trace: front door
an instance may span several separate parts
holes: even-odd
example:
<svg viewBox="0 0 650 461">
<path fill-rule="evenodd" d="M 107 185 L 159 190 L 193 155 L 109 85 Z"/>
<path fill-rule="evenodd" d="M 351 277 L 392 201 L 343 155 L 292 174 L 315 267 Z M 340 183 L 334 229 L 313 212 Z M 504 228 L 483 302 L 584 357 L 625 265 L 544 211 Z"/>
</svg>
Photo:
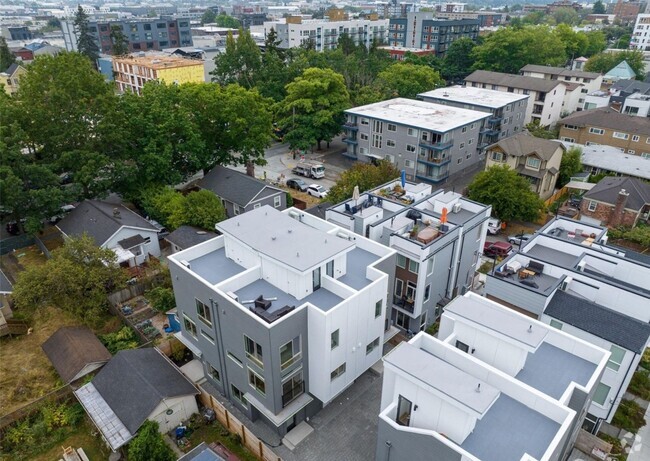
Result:
<svg viewBox="0 0 650 461">
<path fill-rule="evenodd" d="M 401 395 L 399 395 L 397 413 L 397 418 L 396 422 L 400 425 L 405 426 L 409 426 L 411 416 L 411 412 L 412 402 L 405 398 Z"/>
<path fill-rule="evenodd" d="M 409 316 L 404 313 L 400 311 L 397 311 L 396 318 L 396 325 L 406 330 L 410 329 L 409 328 L 409 320 L 410 320 Z"/>
<path fill-rule="evenodd" d="M 313 271 L 313 291 L 314 291 L 318 290 L 321 286 L 321 270 L 319 266 L 318 268 Z"/>
<path fill-rule="evenodd" d="M 287 432 L 289 432 L 296 427 L 297 423 L 297 414 L 294 414 L 290 421 L 289 425 L 287 427 Z"/>
</svg>

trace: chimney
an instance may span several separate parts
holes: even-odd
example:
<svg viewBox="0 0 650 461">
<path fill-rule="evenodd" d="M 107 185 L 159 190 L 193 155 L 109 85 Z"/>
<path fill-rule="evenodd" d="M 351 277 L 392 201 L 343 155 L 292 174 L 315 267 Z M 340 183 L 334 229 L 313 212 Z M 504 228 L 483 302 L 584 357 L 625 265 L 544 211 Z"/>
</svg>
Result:
<svg viewBox="0 0 650 461">
<path fill-rule="evenodd" d="M 629 195 L 625 189 L 621 189 L 618 194 L 614 208 L 611 213 L 608 225 L 611 227 L 616 227 L 622 224 L 624 215 L 625 206 L 627 202 Z"/>
<path fill-rule="evenodd" d="M 118 208 L 116 206 L 113 210 L 113 216 L 118 219 L 121 219 L 120 212 Z"/>
</svg>

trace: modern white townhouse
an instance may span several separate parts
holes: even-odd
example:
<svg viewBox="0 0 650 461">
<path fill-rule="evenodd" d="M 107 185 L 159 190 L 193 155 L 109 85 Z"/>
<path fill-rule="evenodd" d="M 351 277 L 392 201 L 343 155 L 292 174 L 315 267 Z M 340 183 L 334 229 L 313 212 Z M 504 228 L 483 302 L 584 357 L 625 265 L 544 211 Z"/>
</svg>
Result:
<svg viewBox="0 0 650 461">
<path fill-rule="evenodd" d="M 487 143 L 484 139 L 485 121 L 491 117 L 489 113 L 403 98 L 397 98 L 346 110 L 347 121 L 343 126 L 345 134 L 344 141 L 348 144 L 345 156 L 364 162 L 371 162 L 380 159 L 386 159 L 405 171 L 409 180 L 419 180 L 434 184 L 442 182 L 452 174 L 462 170 L 480 161 L 479 157 Z"/>
<path fill-rule="evenodd" d="M 252 420 L 261 419 L 281 435 L 316 413 L 381 358 L 390 274 L 394 269 L 394 250 L 294 208 L 281 211 L 266 205 L 217 224 L 220 236 L 170 256 L 169 262 L 181 329 L 177 336 L 203 363 L 207 388 L 226 397 Z"/>
<path fill-rule="evenodd" d="M 456 86 L 437 89 L 419 94 L 418 99 L 428 102 L 484 112 L 491 114 L 483 129 L 484 139 L 488 144 L 492 144 L 503 138 L 519 133 L 524 127 L 526 113 L 529 95 L 510 93 L 480 88 Z"/>
<path fill-rule="evenodd" d="M 376 459 L 404 460 L 429 459 L 437 461 L 548 461 L 565 459 L 573 445 L 585 413 L 609 358 L 609 352 L 473 293 L 467 293 L 448 304 L 442 317 L 438 339 L 421 332 L 407 343 L 401 344 L 384 357 L 384 373 L 378 432 Z"/>
<path fill-rule="evenodd" d="M 482 88 L 511 93 L 530 95 L 524 124 L 537 121 L 541 126 L 551 126 L 556 124 L 561 117 L 566 90 L 566 86 L 562 81 L 480 70 L 477 70 L 465 78 L 466 87 Z"/>
<path fill-rule="evenodd" d="M 487 297 L 611 352 L 611 356 L 595 393 L 584 422 L 584 429 L 596 433 L 602 421 L 610 422 L 650 339 L 650 291 L 646 282 L 650 279 L 650 267 L 636 258 L 628 257 L 622 251 L 606 246 L 607 238 L 606 229 L 566 218 L 557 218 L 545 226 L 517 252 L 504 260 L 487 278 L 485 289 Z"/>
<path fill-rule="evenodd" d="M 327 221 L 393 249 L 397 254 L 389 291 L 389 312 L 385 325 L 387 332 L 416 332 L 424 329 L 438 319 L 443 307 L 453 298 L 470 290 L 473 284 L 477 266 L 480 262 L 479 254 L 484 244 L 491 207 L 471 201 L 452 191 L 434 190 L 427 184 L 418 184 L 397 180 L 361 194 L 358 200 L 349 199 L 326 210 Z"/>
</svg>

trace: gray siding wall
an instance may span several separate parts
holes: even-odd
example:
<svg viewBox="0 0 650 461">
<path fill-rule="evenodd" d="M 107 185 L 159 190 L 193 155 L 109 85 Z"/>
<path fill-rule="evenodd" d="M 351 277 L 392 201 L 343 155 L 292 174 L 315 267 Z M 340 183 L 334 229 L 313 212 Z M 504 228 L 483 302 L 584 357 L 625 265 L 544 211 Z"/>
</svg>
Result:
<svg viewBox="0 0 650 461">
<path fill-rule="evenodd" d="M 448 461 L 461 461 L 461 455 L 442 443 L 430 436 L 419 434 L 415 434 L 397 430 L 381 419 L 378 420 L 378 429 L 377 446 L 375 459 L 378 461 L 410 461 L 423 460 Z M 386 442 L 390 442 L 390 450 Z"/>
<path fill-rule="evenodd" d="M 508 281 L 501 280 L 493 275 L 488 275 L 485 287 L 485 294 L 493 296 L 513 305 L 517 306 L 534 314 L 541 317 L 545 307 L 546 297 L 533 291 L 534 290 L 518 286 Z"/>
<path fill-rule="evenodd" d="M 261 206 L 268 205 L 275 208 L 274 201 L 276 196 L 280 196 L 281 204 L 277 209 L 282 210 L 286 209 L 286 194 L 282 191 L 277 191 L 274 189 L 266 188 L 250 203 L 245 207 L 245 211 L 249 211 L 253 209 L 257 205 Z"/>
</svg>

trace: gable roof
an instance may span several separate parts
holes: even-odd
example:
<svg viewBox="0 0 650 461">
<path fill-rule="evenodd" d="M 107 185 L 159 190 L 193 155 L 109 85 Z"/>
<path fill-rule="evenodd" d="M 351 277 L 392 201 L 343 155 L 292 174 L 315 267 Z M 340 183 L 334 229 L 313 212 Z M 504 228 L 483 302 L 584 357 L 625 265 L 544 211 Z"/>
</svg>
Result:
<svg viewBox="0 0 650 461">
<path fill-rule="evenodd" d="M 243 207 L 247 206 L 260 192 L 266 188 L 272 189 L 284 194 L 282 190 L 268 185 L 264 182 L 240 172 L 218 165 L 217 165 L 204 176 L 198 183 L 199 187 L 212 191 L 214 194 L 223 199 Z"/>
<path fill-rule="evenodd" d="M 305 212 L 320 218 L 326 221 L 326 210 L 335 205 L 331 202 L 325 201 L 327 202 L 322 202 L 304 210 Z"/>
<path fill-rule="evenodd" d="M 61 378 L 66 383 L 71 382 L 85 366 L 95 363 L 105 363 L 111 359 L 111 354 L 88 327 L 81 326 L 61 327 L 44 342 L 41 347 Z"/>
<path fill-rule="evenodd" d="M 133 435 L 150 415 L 163 399 L 199 394 L 197 390 L 183 374 L 178 370 L 155 348 L 136 349 L 120 351 L 107 363 L 91 382 L 119 419 Z"/>
<path fill-rule="evenodd" d="M 546 74 L 572 77 L 576 77 L 592 79 L 598 78 L 600 75 L 599 73 L 568 69 L 559 67 L 546 66 L 542 65 L 537 65 L 529 64 L 520 69 L 520 72 L 525 72 L 544 73 Z"/>
<path fill-rule="evenodd" d="M 558 289 L 545 310 L 545 314 L 613 343 L 628 350 L 638 353 L 642 353 L 650 335 L 650 324 L 641 321 L 602 306 L 580 297 L 572 295 Z"/>
<path fill-rule="evenodd" d="M 477 70 L 464 79 L 467 82 L 475 82 L 530 90 L 534 91 L 547 92 L 562 84 L 561 81 L 503 73 L 481 70 Z"/>
<path fill-rule="evenodd" d="M 627 62 L 626 59 L 611 69 L 605 74 L 605 78 L 610 78 L 615 77 L 619 79 L 632 79 L 637 75 Z"/>
<path fill-rule="evenodd" d="M 564 146 L 558 141 L 549 140 L 535 137 L 526 132 L 522 132 L 503 139 L 489 146 L 487 150 L 497 147 L 501 148 L 506 154 L 519 157 L 526 156 L 535 153 L 542 159 L 547 161 L 551 159 L 559 147 L 564 151 Z"/>
<path fill-rule="evenodd" d="M 183 250 L 216 237 L 218 234 L 215 232 L 206 231 L 196 227 L 184 225 L 178 228 L 165 237 L 166 240 Z"/>
<path fill-rule="evenodd" d="M 643 94 L 650 94 L 650 83 L 642 82 L 637 80 L 629 79 L 621 79 L 616 82 L 612 85 L 611 90 L 623 92 L 632 94 L 636 92 Z"/>
<path fill-rule="evenodd" d="M 17 63 L 12 63 L 7 69 L 2 72 L 4 73 L 11 77 L 21 66 Z"/>
<path fill-rule="evenodd" d="M 650 136 L 650 119 L 620 113 L 608 107 L 592 109 L 576 112 L 562 119 L 559 123 L 583 127 L 587 127 L 591 126 L 622 131 L 621 132 Z"/>
<path fill-rule="evenodd" d="M 80 236 L 85 233 L 92 237 L 98 246 L 102 245 L 116 232 L 123 226 L 157 231 L 158 230 L 143 217 L 137 214 L 122 204 L 117 204 L 96 200 L 85 200 L 60 221 L 57 226 L 66 236 Z"/>
<path fill-rule="evenodd" d="M 629 194 L 625 207 L 626 209 L 641 210 L 646 204 L 650 204 L 650 184 L 636 178 L 628 177 L 616 177 L 608 176 L 599 181 L 592 189 L 585 194 L 584 198 L 615 205 L 620 190 L 623 189 Z"/>
</svg>

